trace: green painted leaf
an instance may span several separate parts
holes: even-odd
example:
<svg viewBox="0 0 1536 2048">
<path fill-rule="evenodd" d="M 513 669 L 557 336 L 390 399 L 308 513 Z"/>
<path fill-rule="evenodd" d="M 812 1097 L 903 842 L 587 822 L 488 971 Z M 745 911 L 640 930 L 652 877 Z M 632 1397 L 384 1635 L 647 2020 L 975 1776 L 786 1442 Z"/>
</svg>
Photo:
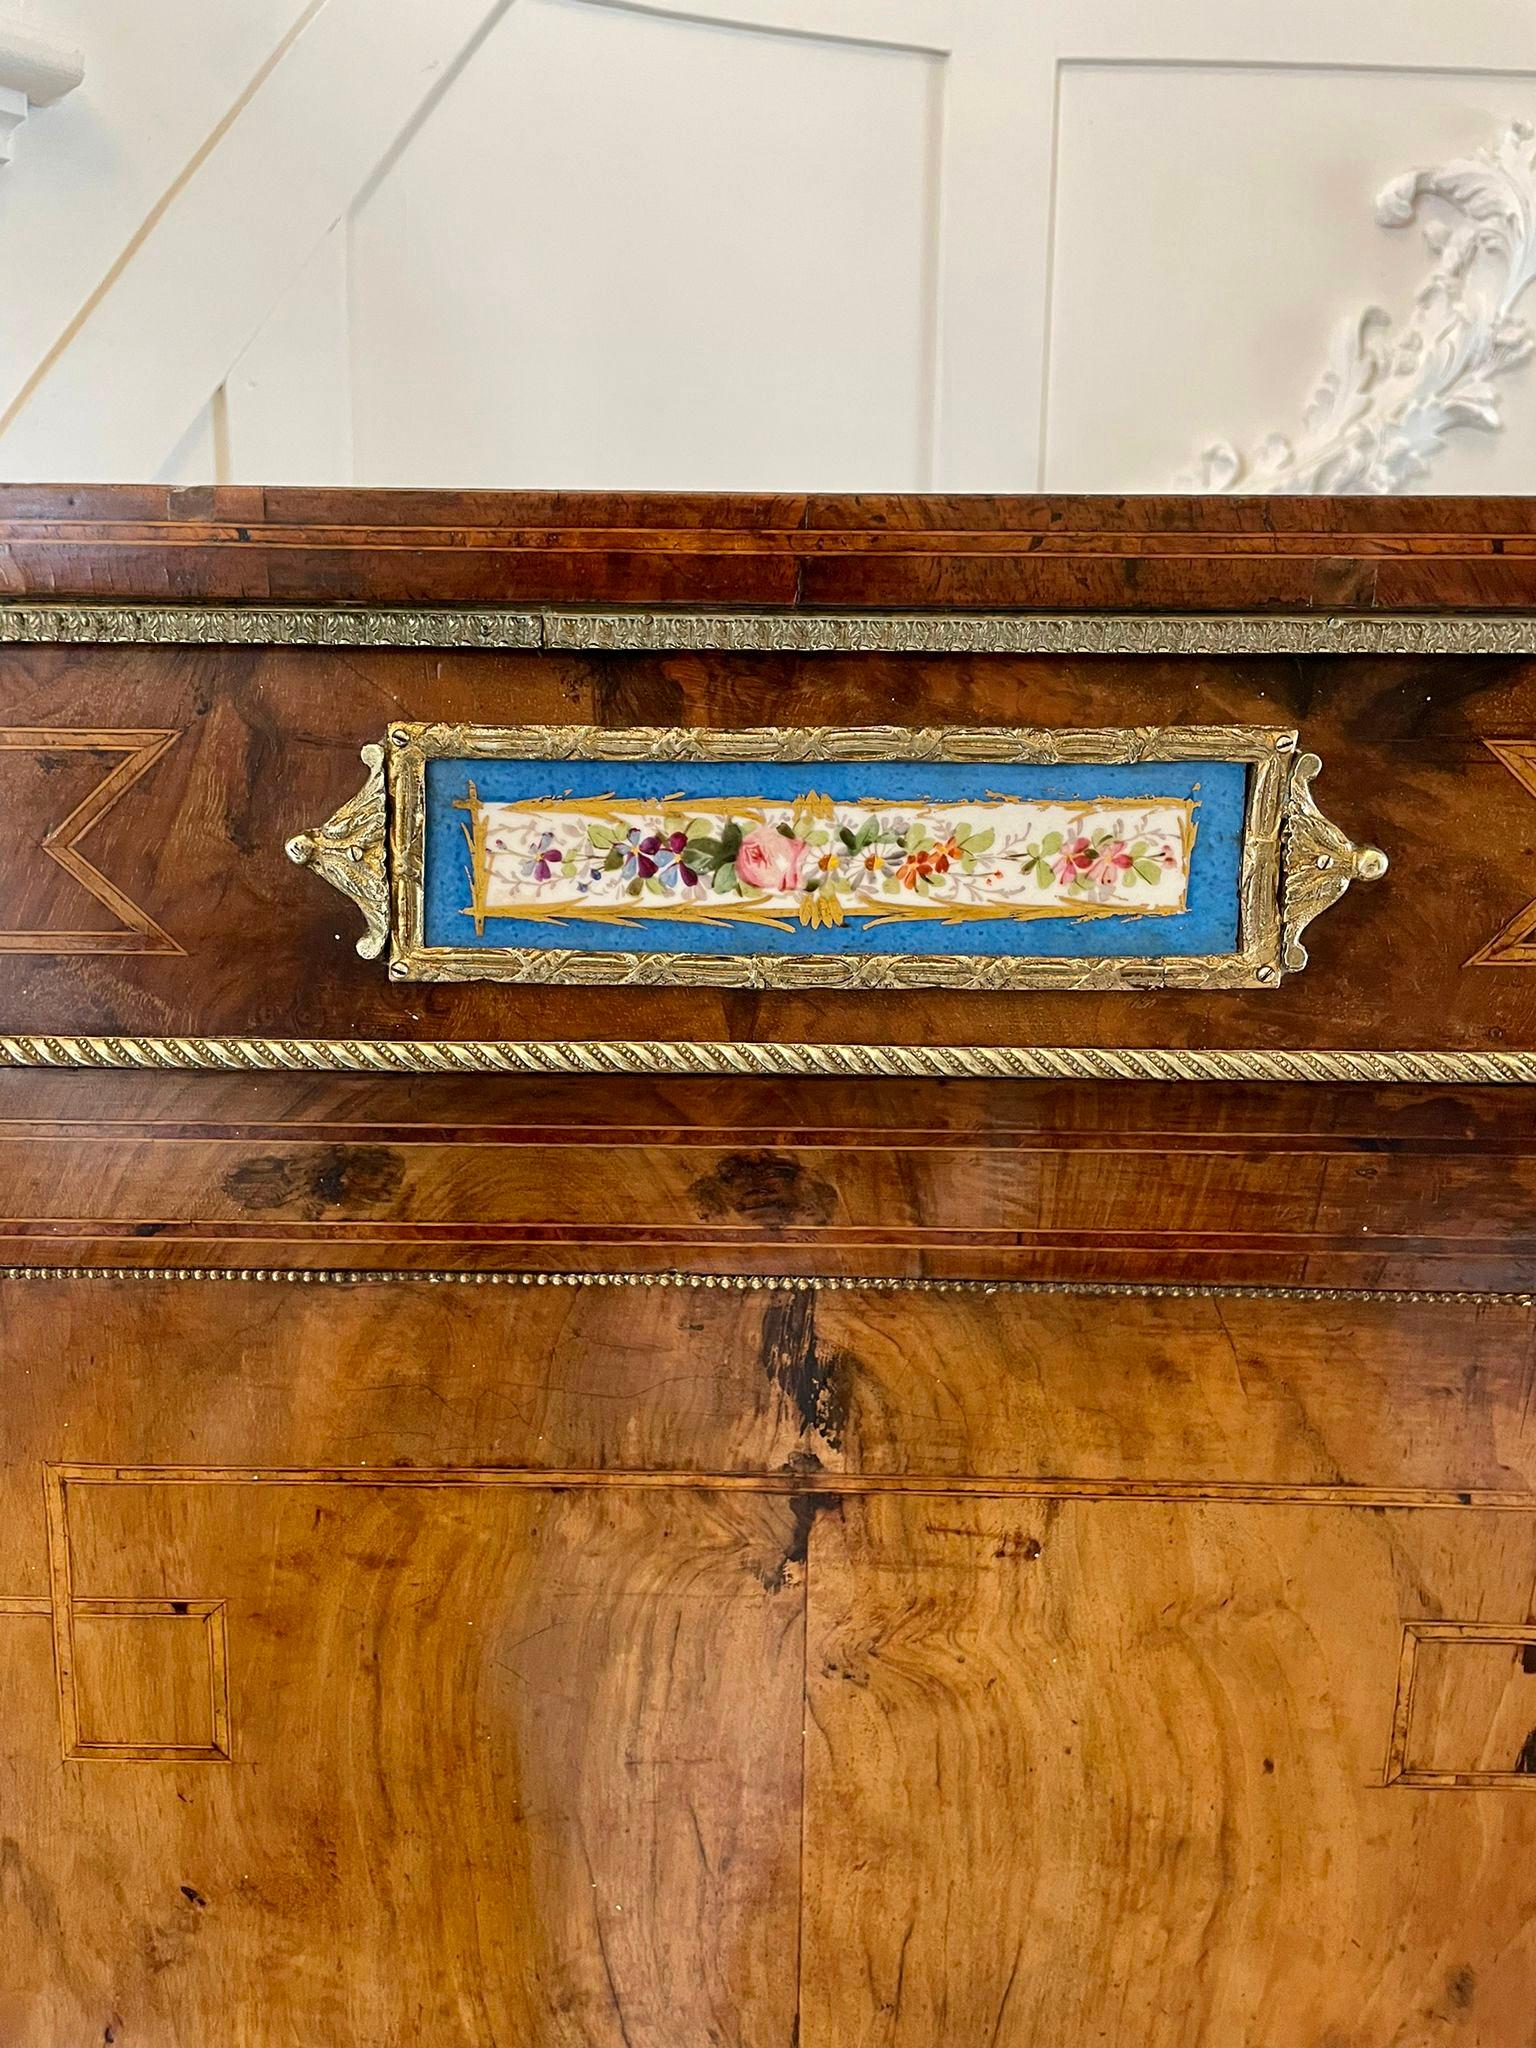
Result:
<svg viewBox="0 0 1536 2048">
<path fill-rule="evenodd" d="M 1063 836 L 1061 832 L 1053 830 L 1045 835 L 1041 843 L 1041 851 L 1045 856 L 1049 856 L 1059 851 L 1063 844 Z"/>
<path fill-rule="evenodd" d="M 1048 889 L 1052 886 L 1054 878 L 1051 870 L 1044 859 L 1038 859 L 1036 863 L 1035 879 L 1038 886 L 1043 889 Z"/>
<path fill-rule="evenodd" d="M 715 888 L 722 893 L 740 893 L 740 883 L 734 864 L 723 860 L 715 869 L 713 879 Z"/>
<path fill-rule="evenodd" d="M 1161 871 L 1157 863 L 1146 859 L 1137 859 L 1134 863 L 1134 871 L 1138 874 L 1149 884 L 1155 883 L 1159 878 Z"/>
</svg>

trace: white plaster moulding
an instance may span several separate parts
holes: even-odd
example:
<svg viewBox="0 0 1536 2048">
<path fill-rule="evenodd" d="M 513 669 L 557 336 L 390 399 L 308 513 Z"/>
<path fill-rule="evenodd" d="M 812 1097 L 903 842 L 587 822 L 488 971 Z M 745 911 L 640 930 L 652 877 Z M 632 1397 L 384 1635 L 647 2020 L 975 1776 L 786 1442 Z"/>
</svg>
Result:
<svg viewBox="0 0 1536 2048">
<path fill-rule="evenodd" d="M 33 107 L 51 104 L 80 86 L 84 76 L 84 58 L 78 49 L 37 36 L 0 19 L 0 164 L 10 160 L 14 137 Z"/>
<path fill-rule="evenodd" d="M 1384 309 L 1373 304 L 1338 323 L 1328 360 L 1295 436 L 1272 434 L 1247 453 L 1225 440 L 1210 444 L 1175 487 L 1199 492 L 1377 494 L 1404 492 L 1429 472 L 1448 434 L 1472 427 L 1496 433 L 1503 425 L 1501 395 L 1493 384 L 1532 356 L 1533 332 L 1514 310 L 1536 274 L 1536 129 L 1514 120 L 1495 144 L 1471 157 L 1395 177 L 1376 197 L 1376 220 L 1383 227 L 1399 229 L 1419 218 L 1432 262 L 1407 321 L 1398 328 Z"/>
</svg>

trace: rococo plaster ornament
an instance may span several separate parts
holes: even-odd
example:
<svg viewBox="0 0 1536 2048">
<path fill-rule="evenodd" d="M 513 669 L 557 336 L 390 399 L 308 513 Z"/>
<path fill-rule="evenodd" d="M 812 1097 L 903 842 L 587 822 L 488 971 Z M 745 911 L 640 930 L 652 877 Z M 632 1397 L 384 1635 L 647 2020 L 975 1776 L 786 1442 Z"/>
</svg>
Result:
<svg viewBox="0 0 1536 2048">
<path fill-rule="evenodd" d="M 1536 272 L 1536 129 L 1517 120 L 1494 147 L 1435 169 L 1407 173 L 1384 186 L 1375 203 L 1378 223 L 1399 229 L 1414 220 L 1425 197 L 1443 201 L 1454 217 L 1424 222 L 1425 239 L 1435 260 L 1405 328 L 1397 330 L 1383 307 L 1373 306 L 1339 323 L 1328 363 L 1305 412 L 1302 431 L 1295 441 L 1275 433 L 1246 455 L 1224 440 L 1205 447 L 1196 468 L 1178 479 L 1181 489 L 1262 494 L 1399 492 L 1427 473 L 1450 431 L 1472 425 L 1495 431 L 1502 425 L 1500 397 L 1492 381 L 1525 361 L 1533 350 L 1532 332 L 1513 310 Z"/>
</svg>

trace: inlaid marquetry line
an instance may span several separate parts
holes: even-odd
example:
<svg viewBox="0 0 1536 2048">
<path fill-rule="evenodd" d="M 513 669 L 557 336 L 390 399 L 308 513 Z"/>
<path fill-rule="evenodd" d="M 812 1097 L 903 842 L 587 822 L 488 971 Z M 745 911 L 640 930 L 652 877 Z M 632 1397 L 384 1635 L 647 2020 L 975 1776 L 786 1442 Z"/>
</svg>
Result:
<svg viewBox="0 0 1536 2048">
<path fill-rule="evenodd" d="M 702 1492 L 836 1500 L 863 1497 L 1194 1504 L 1198 1506 L 1490 1511 L 1528 1514 L 1536 1510 L 1536 1491 L 1526 1489 L 1386 1487 L 1355 1484 L 1003 1474 L 885 1473 L 821 1471 L 743 1472 L 510 1467 L 144 1465 L 82 1462 L 43 1467 L 50 1594 L 0 1597 L 0 1618 L 44 1618 L 51 1624 L 62 1755 L 66 1762 L 229 1762 L 233 1756 L 227 1604 L 218 1598 L 92 1597 L 76 1591 L 69 1500 L 73 1488 L 128 1486 L 341 1486 L 360 1490 L 507 1489 L 527 1491 Z M 200 1628 L 206 1672 L 207 1738 L 201 1741 L 121 1739 L 84 1725 L 79 1674 L 79 1628 L 91 1623 L 182 1623 Z M 1473 1642 L 1536 1652 L 1536 1625 L 1410 1620 L 1405 1629 L 1383 1785 L 1425 1789 L 1490 1787 L 1536 1789 L 1536 1772 L 1431 1769 L 1411 1762 L 1419 1655 L 1424 1643 Z"/>
<path fill-rule="evenodd" d="M 80 851 L 79 842 L 155 764 L 180 735 L 176 730 L 83 730 L 46 728 L 0 728 L 0 752 L 27 752 L 50 756 L 69 751 L 123 755 L 123 759 L 57 824 L 48 829 L 37 845 L 40 851 L 119 921 L 120 928 L 109 930 L 0 929 L 0 952 L 51 954 L 91 954 L 181 955 L 184 949 L 132 898 L 111 881 Z"/>
<path fill-rule="evenodd" d="M 1395 1703 L 1383 1785 L 1422 1790 L 1492 1789 L 1536 1791 L 1536 1762 L 1529 1761 L 1534 1729 L 1513 1769 L 1437 1767 L 1415 1761 L 1420 1670 L 1426 1648 L 1489 1647 L 1519 1653 L 1526 1672 L 1536 1676 L 1536 1624 L 1503 1624 L 1494 1622 L 1421 1619 L 1404 1623 Z"/>
<path fill-rule="evenodd" d="M 927 1497 L 1153 1501 L 1251 1505 L 1474 1509 L 1514 1512 L 1536 1512 L 1536 1490 L 1382 1487 L 1348 1484 L 1195 1479 L 815 1471 L 730 1472 L 657 1469 L 494 1467 L 241 1466 L 81 1464 L 49 1467 L 58 1495 L 67 1487 L 91 1485 L 333 1485 L 372 1488 L 518 1488 L 522 1489 L 739 1492 L 787 1497 L 897 1495 Z"/>
<path fill-rule="evenodd" d="M 1447 1232 L 1310 1230 L 1228 1231 L 1213 1239 L 1182 1229 L 1113 1229 L 1084 1226 L 1005 1227 L 794 1223 L 588 1225 L 580 1218 L 517 1221 L 357 1219 L 334 1222 L 285 1217 L 197 1219 L 128 1216 L 121 1218 L 0 1218 L 0 1244 L 121 1245 L 153 1241 L 161 1245 L 356 1248 L 422 1248 L 440 1253 L 469 1248 L 567 1248 L 582 1255 L 606 1252 L 735 1253 L 799 1246 L 875 1253 L 1056 1250 L 1158 1252 L 1170 1244 L 1185 1258 L 1223 1258 L 1240 1251 L 1256 1258 L 1285 1258 L 1308 1252 L 1331 1253 L 1352 1259 L 1402 1254 L 1443 1261 L 1529 1257 L 1536 1245 L 1529 1234 L 1500 1236 Z"/>
<path fill-rule="evenodd" d="M 51 1465 L 43 1469 L 50 1597 L 44 1606 L 51 1616 L 62 1755 L 65 1761 L 119 1761 L 228 1762 L 232 1758 L 227 1612 L 224 1600 L 201 1598 L 100 1598 L 76 1594 L 67 1491 L 70 1480 L 68 1468 Z M 82 1620 L 186 1623 L 201 1628 L 207 1678 L 208 1735 L 205 1742 L 119 1740 L 88 1732 L 83 1724 L 78 1667 L 78 1625 Z M 0 1602 L 0 1612 L 37 1611 L 30 1602 L 17 1606 Z"/>
</svg>

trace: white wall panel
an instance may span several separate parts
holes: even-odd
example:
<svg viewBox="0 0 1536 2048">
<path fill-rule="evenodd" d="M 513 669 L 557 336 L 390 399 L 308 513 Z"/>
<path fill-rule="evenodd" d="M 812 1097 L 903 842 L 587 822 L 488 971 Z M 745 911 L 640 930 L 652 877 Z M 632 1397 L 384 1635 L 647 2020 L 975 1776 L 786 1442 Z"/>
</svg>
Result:
<svg viewBox="0 0 1536 2048">
<path fill-rule="evenodd" d="M 354 213 L 351 252 L 353 432 L 359 482 L 620 486 L 902 488 L 928 480 L 932 415 L 937 60 L 927 54 L 832 38 L 759 31 L 556 0 L 520 0 Z"/>
<path fill-rule="evenodd" d="M 222 440 L 225 429 L 223 393 L 217 393 L 202 405 L 172 448 L 151 481 L 176 486 L 201 484 L 219 476 L 227 464 Z"/>
<path fill-rule="evenodd" d="M 5 13 L 34 31 L 87 50 L 86 83 L 59 104 L 33 113 L 12 161 L 0 174 L 0 273 L 6 282 L 0 330 L 0 408 L 7 404 L 52 348 L 218 124 L 228 115 L 283 37 L 300 18 L 306 0 L 243 0 L 210 6 L 210 0 L 5 0 Z M 187 414 L 209 394 L 188 394 Z"/>
<path fill-rule="evenodd" d="M 125 248 L 106 289 L 92 298 L 0 423 L 0 467 L 13 477 L 126 479 L 155 474 L 182 435 L 188 416 L 214 392 L 378 164 L 451 78 L 508 0 L 309 0 L 295 35 L 229 120 L 219 124 Z"/>
<path fill-rule="evenodd" d="M 0 170 L 0 476 L 454 485 L 1128 491 L 1169 489 L 1206 442 L 1296 433 L 1337 322 L 1376 300 L 1401 320 L 1430 265 L 1417 227 L 1390 234 L 1373 220 L 1374 194 L 1389 177 L 1491 145 L 1514 116 L 1536 120 L 1536 0 L 653 0 L 0 0 L 32 30 L 84 46 L 85 86 L 29 121 L 15 163 Z M 1418 489 L 1536 491 L 1536 365 L 1503 378 L 1504 431 L 1455 434 Z"/>
<path fill-rule="evenodd" d="M 225 442 L 221 453 L 231 479 L 322 485 L 353 479 L 351 368 L 353 349 L 350 297 L 348 224 L 339 219 L 292 281 L 229 373 L 222 390 Z"/>
</svg>

